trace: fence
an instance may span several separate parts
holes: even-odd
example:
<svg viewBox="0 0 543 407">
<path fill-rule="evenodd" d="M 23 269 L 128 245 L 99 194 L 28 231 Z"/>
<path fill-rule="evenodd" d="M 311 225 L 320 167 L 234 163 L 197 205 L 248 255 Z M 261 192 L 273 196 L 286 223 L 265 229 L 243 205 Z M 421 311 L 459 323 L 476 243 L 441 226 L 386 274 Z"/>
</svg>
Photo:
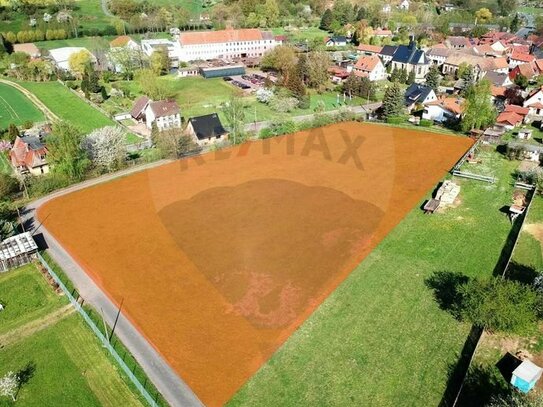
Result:
<svg viewBox="0 0 543 407">
<path fill-rule="evenodd" d="M 462 392 L 468 372 L 470 366 L 480 342 L 483 331 L 483 329 L 473 326 L 467 341 L 471 343 L 471 349 L 468 353 L 462 354 L 457 366 L 461 366 L 462 373 L 458 372 L 457 373 L 460 380 L 457 389 L 449 389 L 448 387 L 440 406 L 456 406 Z M 513 240 L 505 262 L 502 262 L 502 257 L 498 262 L 496 269 L 501 271 L 500 277 L 504 280 L 519 239 L 521 230 L 525 220 L 527 219 L 536 191 L 535 186 L 530 192 L 528 205 L 521 219 L 515 224 L 513 224 L 510 234 L 513 234 Z M 447 402 L 454 396 L 452 403 Z M 505 250 L 508 246 L 506 240 Z"/>
<path fill-rule="evenodd" d="M 132 371 L 113 347 L 108 339 L 100 330 L 82 306 L 65 285 L 56 273 L 52 269 L 43 257 L 38 252 L 38 258 L 49 274 L 60 287 L 71 303 L 80 314 L 103 345 L 107 349 L 136 388 L 146 401 L 153 407 L 158 407 L 157 403 L 137 378 Z"/>
<path fill-rule="evenodd" d="M 491 183 L 495 183 L 496 179 L 493 177 L 476 174 L 455 170 L 454 169 L 452 173 L 454 177 L 455 176 L 474 180 L 486 182 Z"/>
</svg>

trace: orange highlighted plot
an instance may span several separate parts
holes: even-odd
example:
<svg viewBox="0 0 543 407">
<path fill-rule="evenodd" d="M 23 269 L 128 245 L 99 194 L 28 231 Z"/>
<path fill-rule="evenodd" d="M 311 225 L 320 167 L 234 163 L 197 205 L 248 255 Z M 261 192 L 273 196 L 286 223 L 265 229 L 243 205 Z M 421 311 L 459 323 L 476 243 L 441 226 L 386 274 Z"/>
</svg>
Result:
<svg viewBox="0 0 543 407">
<path fill-rule="evenodd" d="M 117 303 L 124 297 L 124 312 L 207 406 L 223 405 L 388 233 L 437 183 L 471 145 L 470 139 L 359 123 L 343 123 L 287 136 L 255 142 L 199 157 L 182 160 L 54 199 L 39 209 L 39 219 L 105 292 Z"/>
</svg>

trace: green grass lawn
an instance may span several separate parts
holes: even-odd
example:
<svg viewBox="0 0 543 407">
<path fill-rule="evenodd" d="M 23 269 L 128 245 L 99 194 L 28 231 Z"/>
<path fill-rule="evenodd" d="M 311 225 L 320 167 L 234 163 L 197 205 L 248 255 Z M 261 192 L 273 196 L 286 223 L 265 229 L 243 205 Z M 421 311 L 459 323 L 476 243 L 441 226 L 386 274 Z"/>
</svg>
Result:
<svg viewBox="0 0 543 407">
<path fill-rule="evenodd" d="M 33 93 L 52 111 L 62 119 L 70 122 L 78 126 L 83 132 L 87 133 L 93 130 L 104 126 L 115 125 L 115 122 L 96 109 L 86 103 L 59 82 L 45 82 L 41 83 L 31 82 L 21 82 L 20 84 Z"/>
<path fill-rule="evenodd" d="M 42 275 L 37 271 L 36 267 L 32 264 L 9 272 L 0 274 L 0 301 L 5 307 L 4 311 L 0 312 L 0 335 L 36 319 L 43 317 L 55 310 L 66 304 L 66 300 L 55 294 Z"/>
<path fill-rule="evenodd" d="M 438 405 L 446 385 L 449 369 L 455 365 L 470 327 L 457 321 L 447 312 L 439 308 L 430 289 L 426 287 L 425 280 L 435 272 L 442 271 L 460 272 L 470 276 L 491 276 L 512 225 L 500 209 L 511 200 L 512 187 L 510 174 L 518 165 L 501 158 L 499 181 L 493 185 L 474 181 L 455 179 L 461 185 L 460 206 L 432 215 L 424 215 L 419 207 L 414 208 L 406 217 L 287 341 L 273 356 L 238 392 L 229 403 L 230 406 L 258 406 L 277 405 L 288 406 L 311 405 L 343 406 L 347 405 L 398 406 Z"/>
<path fill-rule="evenodd" d="M 4 153 L 0 152 L 0 173 L 8 174 L 12 174 L 13 170 L 9 162 L 9 159 L 6 153 Z"/>
<path fill-rule="evenodd" d="M 518 12 L 529 14 L 536 16 L 543 14 L 543 8 L 537 7 L 521 6 L 523 7 L 518 7 Z"/>
<path fill-rule="evenodd" d="M 63 40 L 54 40 L 34 42 L 38 48 L 45 50 L 49 50 L 57 48 L 66 47 L 84 47 L 91 51 L 98 50 L 105 50 L 110 48 L 109 44 L 111 40 L 116 37 L 83 37 L 79 38 L 71 38 Z"/>
<path fill-rule="evenodd" d="M 238 89 L 220 78 L 206 79 L 199 76 L 179 79 L 175 76 L 164 76 L 160 80 L 165 81 L 175 94 L 175 98 L 180 106 L 182 114 L 185 118 L 217 112 L 224 122 L 224 115 L 222 111 L 222 105 L 229 100 L 232 95 L 242 96 L 245 107 L 245 123 L 251 123 L 255 121 L 283 120 L 297 116 L 313 114 L 315 108 L 320 101 L 324 102 L 325 110 L 337 110 L 343 103 L 343 95 L 340 95 L 340 104 L 337 103 L 337 92 L 331 91 L 318 94 L 314 90 L 311 94 L 311 104 L 309 109 L 295 109 L 291 112 L 283 114 L 273 111 L 268 105 L 258 102 L 254 95 L 245 95 Z M 141 95 L 142 91 L 135 81 L 122 82 L 122 86 L 127 87 L 133 95 Z M 363 98 L 357 97 L 346 101 L 346 105 L 360 105 L 366 102 Z M 109 106 L 115 108 L 112 104 L 114 100 L 110 98 Z"/>
<path fill-rule="evenodd" d="M 31 121 L 36 122 L 43 121 L 44 117 L 41 111 L 25 96 L 18 90 L 6 84 L 0 83 L 0 129 L 6 129 L 10 123 L 21 125 L 26 121 Z"/>
<path fill-rule="evenodd" d="M 283 27 L 272 28 L 273 35 L 285 35 L 289 37 L 293 41 L 303 41 L 307 40 L 310 41 L 316 39 L 323 39 L 331 34 L 326 31 L 322 30 L 317 27 L 308 27 L 305 29 L 301 29 L 295 28 L 288 30 Z"/>
<path fill-rule="evenodd" d="M 9 371 L 19 371 L 30 363 L 35 366 L 34 376 L 21 388 L 16 403 L 11 403 L 4 398 L 0 399 L 0 406 L 108 406 L 139 406 L 143 405 L 125 383 L 117 369 L 109 360 L 104 350 L 78 315 L 73 314 L 49 327 L 0 350 L 0 376 Z"/>
<path fill-rule="evenodd" d="M 143 406 L 141 402 L 110 356 L 78 314 L 74 310 L 70 313 L 64 310 L 68 303 L 66 297 L 56 294 L 34 265 L 28 265 L 0 275 L 0 301 L 6 308 L 0 312 L 0 337 L 7 334 L 7 345 L 5 341 L 0 348 L 0 378 L 9 371 L 17 372 L 31 364 L 36 368 L 29 382 L 21 387 L 16 403 L 12 403 L 6 398 L 0 396 L 0 406 L 47 406 L 52 405 L 103 406 Z M 54 315 L 57 310 L 64 313 Z"/>
</svg>

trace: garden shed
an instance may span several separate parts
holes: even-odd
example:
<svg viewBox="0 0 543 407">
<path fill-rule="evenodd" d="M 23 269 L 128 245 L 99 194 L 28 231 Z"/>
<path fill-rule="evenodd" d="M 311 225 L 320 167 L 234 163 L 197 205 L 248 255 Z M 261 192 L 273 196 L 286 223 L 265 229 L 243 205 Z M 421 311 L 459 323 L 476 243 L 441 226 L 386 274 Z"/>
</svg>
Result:
<svg viewBox="0 0 543 407">
<path fill-rule="evenodd" d="M 519 390 L 524 393 L 528 393 L 535 385 L 540 378 L 543 372 L 543 369 L 532 362 L 528 360 L 525 360 L 513 371 L 511 379 L 511 384 Z"/>
<path fill-rule="evenodd" d="M 18 267 L 29 263 L 37 257 L 38 247 L 30 233 L 27 232 L 7 238 L 0 243 L 0 272 L 8 271 L 9 269 Z"/>
</svg>

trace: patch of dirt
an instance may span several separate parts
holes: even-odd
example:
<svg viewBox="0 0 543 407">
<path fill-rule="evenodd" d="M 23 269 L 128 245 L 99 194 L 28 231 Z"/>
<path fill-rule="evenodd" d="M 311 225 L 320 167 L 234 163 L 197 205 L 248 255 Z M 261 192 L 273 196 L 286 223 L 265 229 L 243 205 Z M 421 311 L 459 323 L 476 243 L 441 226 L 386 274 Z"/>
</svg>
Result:
<svg viewBox="0 0 543 407">
<path fill-rule="evenodd" d="M 523 226 L 523 230 L 530 234 L 532 236 L 542 244 L 542 251 L 543 249 L 543 223 L 538 223 L 534 224 L 526 224 Z"/>
</svg>

